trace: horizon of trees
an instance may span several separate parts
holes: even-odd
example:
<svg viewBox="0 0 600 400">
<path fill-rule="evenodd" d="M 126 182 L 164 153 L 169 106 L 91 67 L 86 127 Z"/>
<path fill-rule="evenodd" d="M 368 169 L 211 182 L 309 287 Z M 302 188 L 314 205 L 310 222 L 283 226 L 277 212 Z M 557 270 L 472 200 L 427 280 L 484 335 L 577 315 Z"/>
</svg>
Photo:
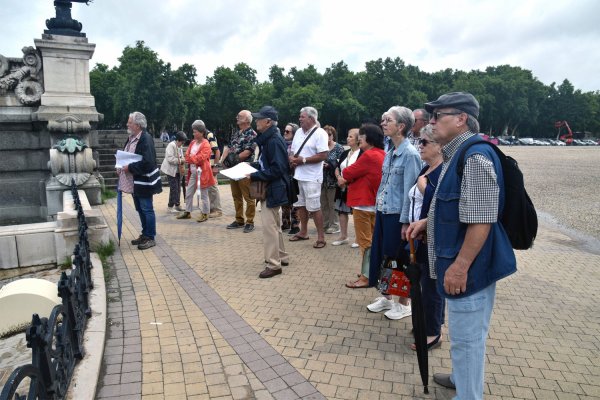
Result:
<svg viewBox="0 0 600 400">
<path fill-rule="evenodd" d="M 381 114 L 394 105 L 402 105 L 412 109 L 422 108 L 424 103 L 438 98 L 441 94 L 453 91 L 468 91 L 479 100 L 481 132 L 494 136 L 511 135 L 519 137 L 555 137 L 557 133 L 554 122 L 566 120 L 574 132 L 578 131 L 600 137 L 600 91 L 586 92 L 577 89 L 566 79 L 560 84 L 545 85 L 532 75 L 531 71 L 506 64 L 468 72 L 449 69 L 428 73 L 397 58 L 378 59 L 366 62 L 364 71 L 352 72 L 344 61 L 334 63 L 321 74 L 312 64 L 303 69 L 291 68 L 287 72 L 276 64 L 270 68 L 268 81 L 259 82 L 254 69 L 241 61 L 232 68 L 219 66 L 203 85 L 196 81 L 196 67 L 186 63 L 175 70 L 140 40 L 133 47 L 127 46 L 119 59 L 119 65 L 110 69 L 104 64 L 97 64 L 90 73 L 91 94 L 95 97 L 97 110 L 105 116 L 98 128 L 111 128 L 124 127 L 129 112 L 136 110 L 146 114 L 150 131 L 157 135 L 163 130 L 181 130 L 190 133 L 193 120 L 202 119 L 210 130 L 216 133 L 221 142 L 226 143 L 236 128 L 235 117 L 241 109 L 257 110 L 264 105 L 273 105 L 279 112 L 280 127 L 289 122 L 297 122 L 300 108 L 310 105 L 319 110 L 319 119 L 322 125 L 329 124 L 337 129 L 339 139 L 345 139 L 347 130 L 369 120 L 379 121 Z"/>
</svg>

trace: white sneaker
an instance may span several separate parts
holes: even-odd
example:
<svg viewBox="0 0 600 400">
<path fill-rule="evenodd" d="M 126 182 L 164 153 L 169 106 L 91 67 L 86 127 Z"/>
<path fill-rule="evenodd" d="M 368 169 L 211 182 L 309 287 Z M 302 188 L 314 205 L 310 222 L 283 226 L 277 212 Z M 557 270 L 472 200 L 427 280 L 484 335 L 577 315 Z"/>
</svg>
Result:
<svg viewBox="0 0 600 400">
<path fill-rule="evenodd" d="M 359 244 L 357 243 L 352 243 L 351 246 L 353 248 L 358 248 L 359 246 Z"/>
<path fill-rule="evenodd" d="M 389 310 L 384 314 L 386 318 L 393 320 L 399 320 L 401 319 L 412 315 L 411 307 L 410 306 L 406 306 L 399 303 L 394 303 L 391 309 Z"/>
<path fill-rule="evenodd" d="M 373 303 L 368 305 L 367 309 L 372 312 L 380 312 L 384 310 L 388 310 L 392 308 L 393 306 L 393 302 L 385 297 L 377 297 Z"/>
<path fill-rule="evenodd" d="M 337 240 L 333 242 L 332 243 L 333 246 L 337 246 L 349 243 L 349 240 L 346 238 L 347 239 Z"/>
<path fill-rule="evenodd" d="M 174 207 L 168 207 L 168 211 L 171 213 L 176 213 L 180 212 L 176 209 L 175 205 Z"/>
<path fill-rule="evenodd" d="M 338 228 L 330 227 L 325 230 L 326 235 L 327 234 L 333 234 L 340 233 L 340 228 Z"/>
</svg>

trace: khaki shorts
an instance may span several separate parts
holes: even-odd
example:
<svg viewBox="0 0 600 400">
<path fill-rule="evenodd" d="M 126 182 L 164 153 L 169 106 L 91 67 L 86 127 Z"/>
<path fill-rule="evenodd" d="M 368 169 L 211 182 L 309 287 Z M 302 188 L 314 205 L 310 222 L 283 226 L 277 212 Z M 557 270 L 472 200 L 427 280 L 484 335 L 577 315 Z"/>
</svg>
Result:
<svg viewBox="0 0 600 400">
<path fill-rule="evenodd" d="M 298 201 L 293 204 L 294 207 L 305 207 L 307 211 L 312 212 L 319 211 L 321 207 L 320 201 L 321 191 L 321 182 L 303 181 L 298 181 L 299 187 Z"/>
</svg>

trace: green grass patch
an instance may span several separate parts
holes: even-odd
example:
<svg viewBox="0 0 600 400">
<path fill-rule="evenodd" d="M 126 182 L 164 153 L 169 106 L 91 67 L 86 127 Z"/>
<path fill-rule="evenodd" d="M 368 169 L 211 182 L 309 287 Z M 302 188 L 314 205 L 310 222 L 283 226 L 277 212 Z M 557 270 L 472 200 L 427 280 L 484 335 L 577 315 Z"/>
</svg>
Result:
<svg viewBox="0 0 600 400">
<path fill-rule="evenodd" d="M 110 239 L 109 242 L 105 244 L 99 244 L 94 250 L 98 255 L 101 261 L 103 269 L 103 273 L 105 282 L 108 282 L 110 275 L 110 265 L 109 258 L 114 254 L 115 250 L 115 243 Z"/>
<path fill-rule="evenodd" d="M 65 270 L 72 269 L 72 257 L 70 256 L 66 257 L 65 256 L 64 262 L 60 264 L 58 264 L 59 269 L 61 270 Z"/>
<path fill-rule="evenodd" d="M 116 198 L 117 196 L 117 192 L 113 190 L 107 189 L 105 187 L 105 189 L 101 191 L 101 197 L 103 205 L 108 199 Z"/>
</svg>

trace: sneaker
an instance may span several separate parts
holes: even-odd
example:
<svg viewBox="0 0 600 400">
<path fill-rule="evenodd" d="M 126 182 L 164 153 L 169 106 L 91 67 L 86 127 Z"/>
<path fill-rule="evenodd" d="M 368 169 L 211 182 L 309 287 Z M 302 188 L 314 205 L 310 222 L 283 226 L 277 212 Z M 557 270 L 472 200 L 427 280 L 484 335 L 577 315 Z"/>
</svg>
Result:
<svg viewBox="0 0 600 400">
<path fill-rule="evenodd" d="M 300 228 L 298 227 L 294 227 L 289 230 L 288 235 L 292 236 L 297 234 L 298 232 L 299 234 Z"/>
<path fill-rule="evenodd" d="M 185 211 L 177 215 L 176 219 L 190 219 L 191 217 L 191 216 L 190 212 Z"/>
<path fill-rule="evenodd" d="M 156 243 L 154 239 L 146 238 L 144 239 L 146 239 L 137 246 L 139 250 L 143 250 L 156 246 Z"/>
<path fill-rule="evenodd" d="M 176 209 L 175 206 L 173 207 L 168 207 L 168 212 L 173 213 L 177 213 L 180 211 Z"/>
<path fill-rule="evenodd" d="M 222 216 L 222 212 L 220 211 L 215 211 L 211 212 L 208 216 L 210 218 L 217 218 Z"/>
<path fill-rule="evenodd" d="M 244 228 L 245 225 L 243 223 L 239 223 L 236 221 L 235 221 L 225 227 L 228 229 L 233 229 Z"/>
<path fill-rule="evenodd" d="M 174 206 L 174 209 L 179 212 L 184 212 L 185 210 L 185 209 L 178 205 Z"/>
<path fill-rule="evenodd" d="M 204 222 L 208 220 L 209 217 L 208 214 L 205 214 L 203 213 L 195 220 L 200 223 L 200 222 Z"/>
<path fill-rule="evenodd" d="M 358 248 L 359 246 L 359 244 L 355 242 L 351 244 L 351 248 Z"/>
<path fill-rule="evenodd" d="M 388 310 L 392 308 L 393 304 L 393 302 L 385 297 L 381 296 L 383 297 L 378 297 L 373 303 L 368 305 L 367 309 L 372 312 L 380 312 L 384 310 Z"/>
<path fill-rule="evenodd" d="M 410 306 L 406 306 L 399 303 L 394 303 L 391 309 L 389 310 L 384 314 L 386 318 L 393 320 L 399 320 L 406 317 L 411 316 L 412 312 Z"/>
<path fill-rule="evenodd" d="M 141 235 L 136 239 L 132 240 L 131 243 L 132 245 L 136 245 L 136 246 L 143 242 L 147 238 L 143 235 Z"/>
<path fill-rule="evenodd" d="M 254 224 L 245 224 L 243 232 L 245 233 L 249 233 L 255 230 Z"/>
<path fill-rule="evenodd" d="M 327 234 L 333 234 L 340 233 L 340 228 L 330 227 L 325 230 L 326 235 Z"/>
<path fill-rule="evenodd" d="M 334 241 L 332 244 L 333 246 L 337 246 L 349 243 L 349 241 L 346 237 L 346 239 L 338 240 Z"/>
</svg>

